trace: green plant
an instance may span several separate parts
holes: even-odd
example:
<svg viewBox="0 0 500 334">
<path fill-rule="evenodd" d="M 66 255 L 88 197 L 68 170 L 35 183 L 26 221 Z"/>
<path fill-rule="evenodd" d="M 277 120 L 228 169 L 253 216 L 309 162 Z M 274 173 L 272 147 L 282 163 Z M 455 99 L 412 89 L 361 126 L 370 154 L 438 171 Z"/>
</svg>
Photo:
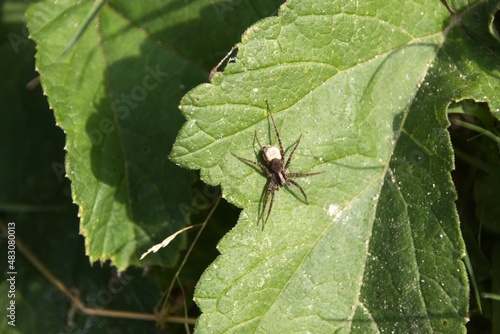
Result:
<svg viewBox="0 0 500 334">
<path fill-rule="evenodd" d="M 196 282 L 195 301 L 201 312 L 196 329 L 200 333 L 247 332 L 415 332 L 465 333 L 467 318 L 482 306 L 480 302 L 469 310 L 469 286 L 463 260 L 467 248 L 481 292 L 499 293 L 498 274 L 488 274 L 499 254 L 493 199 L 497 198 L 498 150 L 494 143 L 500 112 L 498 59 L 500 55 L 499 36 L 493 19 L 500 8 L 498 1 L 455 2 L 439 1 L 287 1 L 277 12 L 280 2 L 256 1 L 117 1 L 79 2 L 66 0 L 33 2 L 27 9 L 28 29 L 37 49 L 36 67 L 57 123 L 65 132 L 65 166 L 90 261 L 108 262 L 126 275 L 132 275 L 130 289 L 138 289 L 130 308 L 150 313 L 158 295 L 169 284 L 176 264 L 194 235 L 178 237 L 165 248 L 140 260 L 141 253 L 187 225 L 203 220 L 220 193 L 204 184 L 220 186 L 223 199 L 243 209 L 236 224 L 236 212 L 227 202 L 216 208 L 180 279 L 190 291 Z M 266 177 L 233 156 L 256 158 L 255 133 L 262 143 L 276 142 L 265 106 L 268 100 L 284 143 L 291 145 L 302 134 L 301 144 L 295 153 L 291 172 L 324 172 L 300 181 L 310 204 L 304 203 L 294 189 L 277 191 L 272 213 L 264 230 L 256 225 Z M 465 144 L 450 142 L 448 112 L 470 116 L 462 120 L 489 131 L 475 143 L 486 151 L 472 163 Z M 458 177 L 453 184 L 454 152 L 468 158 L 471 166 L 484 169 L 474 177 L 475 196 L 467 197 L 469 205 L 463 212 L 455 207 L 456 193 L 471 180 Z M 74 211 L 66 211 L 68 199 L 54 195 L 44 202 L 36 195 L 31 203 L 19 193 L 19 201 L 40 205 L 61 223 L 75 217 Z M 52 189 L 64 189 L 60 151 L 54 161 L 41 160 L 39 170 L 53 170 L 58 181 Z M 102 286 L 87 287 L 69 276 L 78 260 L 67 259 L 69 268 L 58 273 L 66 284 L 99 292 Z M 499 304 L 483 298 L 483 317 L 488 320 L 488 330 L 494 328 Z M 8 221 L 28 222 L 39 216 L 38 207 L 26 217 L 5 205 Z M 207 84 L 209 73 L 235 43 L 237 48 Z M 116 293 L 108 304 L 98 303 L 89 306 L 116 308 L 127 293 Z M 154 267 L 145 284 L 134 267 Z M 116 323 L 99 320 L 101 328 L 129 325 L 133 320 Z M 54 271 L 48 251 L 39 254 Z M 92 321 L 78 316 L 76 328 Z M 56 319 L 67 313 L 64 307 L 51 316 Z M 85 278 L 102 275 L 86 268 Z M 471 229 L 460 228 L 458 213 Z M 168 314 L 179 305 L 167 300 Z M 222 238 L 215 253 L 217 240 L 235 223 L 235 227 Z M 489 233 L 475 230 L 479 221 Z M 50 240 L 60 249 L 61 237 Z M 7 182 L 10 171 L 0 173 Z M 488 244 L 476 242 L 479 234 Z M 27 240 L 33 231 L 27 226 Z"/>
</svg>

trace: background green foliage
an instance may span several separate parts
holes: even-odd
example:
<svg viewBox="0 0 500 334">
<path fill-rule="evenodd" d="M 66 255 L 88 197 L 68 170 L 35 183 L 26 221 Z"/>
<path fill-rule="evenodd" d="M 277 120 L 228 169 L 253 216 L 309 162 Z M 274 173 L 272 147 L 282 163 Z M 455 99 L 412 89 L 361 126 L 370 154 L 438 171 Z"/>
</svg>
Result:
<svg viewBox="0 0 500 334">
<path fill-rule="evenodd" d="M 57 277 L 91 307 L 151 313 L 192 236 L 192 232 L 141 262 L 138 257 L 148 248 L 184 226 L 203 220 L 221 188 L 223 198 L 180 279 L 190 295 L 196 287 L 195 300 L 202 313 L 196 329 L 201 333 L 238 332 L 428 332 L 463 333 L 468 316 L 470 332 L 498 331 L 499 304 L 478 296 L 469 308 L 469 294 L 500 291 L 498 271 L 492 270 L 500 255 L 498 207 L 499 173 L 498 118 L 500 114 L 499 68 L 498 1 L 459 2 L 421 1 L 408 2 L 290 1 L 278 11 L 280 1 L 108 1 L 92 20 L 93 2 L 60 1 L 8 2 L 3 3 L 2 86 L 2 163 L 0 169 L 2 222 L 16 221 L 16 234 Z M 18 251 L 17 328 L 8 327 L 3 317 L 1 332 L 107 332 L 118 327 L 124 332 L 155 332 L 154 323 L 91 317 L 79 313 L 68 321 L 70 303 Z M 257 159 L 254 133 L 261 143 L 277 143 L 264 106 L 268 100 L 286 148 L 303 135 L 290 168 L 292 172 L 324 172 L 313 177 L 297 179 L 308 195 L 308 206 L 295 189 L 278 191 L 271 216 L 264 231 L 256 224 L 265 179 L 260 172 L 231 155 Z M 467 249 L 479 290 L 470 292 L 463 259 Z M 208 84 L 210 71 L 236 43 L 238 49 Z M 24 85 L 37 76 L 36 67 L 42 84 L 29 91 Z M 182 303 L 173 301 L 168 305 L 173 314 L 181 315 Z M 191 318 L 199 315 L 195 304 L 189 303 Z M 90 24 L 82 36 L 78 35 L 87 19 Z M 447 114 L 452 114 L 451 143 Z M 0 283 L 0 292 L 6 296 L 7 283 Z M 185 328 L 168 325 L 170 330 L 183 332 Z M 30 40 L 23 16 L 26 11 Z M 227 202 L 243 209 L 238 219 L 238 211 Z M 142 275 L 140 267 L 153 268 Z"/>
</svg>

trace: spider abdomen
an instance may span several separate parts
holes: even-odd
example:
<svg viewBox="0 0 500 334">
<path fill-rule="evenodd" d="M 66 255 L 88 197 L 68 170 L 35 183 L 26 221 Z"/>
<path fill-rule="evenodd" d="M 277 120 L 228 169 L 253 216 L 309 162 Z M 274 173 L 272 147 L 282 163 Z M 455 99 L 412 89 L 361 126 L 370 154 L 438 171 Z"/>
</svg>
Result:
<svg viewBox="0 0 500 334">
<path fill-rule="evenodd" d="M 264 160 L 268 162 L 272 162 L 274 160 L 282 160 L 282 156 L 281 152 L 279 148 L 275 146 L 267 146 L 262 149 L 262 153 Z"/>
</svg>

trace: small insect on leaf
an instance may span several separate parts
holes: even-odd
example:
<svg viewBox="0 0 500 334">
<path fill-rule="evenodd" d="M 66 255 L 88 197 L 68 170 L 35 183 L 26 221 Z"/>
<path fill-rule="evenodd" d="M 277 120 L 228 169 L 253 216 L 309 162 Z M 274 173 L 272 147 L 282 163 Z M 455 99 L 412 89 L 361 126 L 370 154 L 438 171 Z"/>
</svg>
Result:
<svg viewBox="0 0 500 334">
<path fill-rule="evenodd" d="M 266 104 L 267 110 L 273 124 L 274 130 L 280 147 L 270 145 L 263 147 L 260 143 L 255 132 L 255 139 L 260 148 L 264 164 L 234 155 L 235 157 L 244 162 L 261 168 L 268 180 L 263 199 L 260 212 L 258 218 L 258 222 L 262 221 L 262 230 L 269 218 L 273 206 L 276 190 L 283 186 L 287 186 L 291 184 L 298 188 L 304 198 L 304 202 L 308 204 L 307 197 L 302 187 L 292 178 L 310 176 L 319 174 L 323 172 L 309 173 L 289 173 L 288 170 L 294 153 L 300 142 L 302 135 L 299 138 L 290 153 L 288 159 L 285 159 L 284 151 L 281 139 L 273 117 L 267 99 Z M 264 217 L 270 196 L 270 201 L 265 218 Z"/>
</svg>

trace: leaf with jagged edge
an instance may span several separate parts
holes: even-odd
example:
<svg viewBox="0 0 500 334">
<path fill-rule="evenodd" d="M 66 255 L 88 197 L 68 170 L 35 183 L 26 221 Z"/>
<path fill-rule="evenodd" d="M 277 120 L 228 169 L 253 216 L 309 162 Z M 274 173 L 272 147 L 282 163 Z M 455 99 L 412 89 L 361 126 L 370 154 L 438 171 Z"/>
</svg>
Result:
<svg viewBox="0 0 500 334">
<path fill-rule="evenodd" d="M 201 170 L 202 179 L 209 184 L 220 184 L 226 199 L 244 209 L 237 225 L 219 244 L 220 256 L 205 272 L 197 287 L 195 299 L 202 311 L 197 326 L 198 333 L 247 332 L 312 332 L 316 333 L 349 332 L 437 332 L 464 333 L 468 307 L 468 285 L 462 259 L 465 253 L 454 202 L 456 196 L 449 173 L 453 166 L 453 156 L 447 132 L 446 108 L 451 101 L 466 98 L 482 99 L 498 112 L 498 73 L 498 42 L 490 32 L 495 5 L 487 2 L 447 9 L 441 1 L 387 1 L 371 2 L 289 1 L 281 9 L 278 16 L 262 20 L 243 35 L 236 60 L 208 84 L 197 87 L 184 97 L 181 107 L 187 120 L 176 141 L 170 158 L 184 167 Z M 284 144 L 288 147 L 303 135 L 289 170 L 293 172 L 324 172 L 315 176 L 297 179 L 307 194 L 309 203 L 305 204 L 296 188 L 277 192 L 271 216 L 263 232 L 257 224 L 261 197 L 267 180 L 259 171 L 237 159 L 235 155 L 256 161 L 258 148 L 253 138 L 255 131 L 260 142 L 277 144 L 264 106 L 268 99 Z"/>
<path fill-rule="evenodd" d="M 139 256 L 149 248 L 187 224 L 192 204 L 191 187 L 196 175 L 174 165 L 168 158 L 174 139 L 184 120 L 177 107 L 185 90 L 207 80 L 212 63 L 220 56 L 221 50 L 227 50 L 231 36 L 238 36 L 243 28 L 230 26 L 234 19 L 229 15 L 238 16 L 244 27 L 275 10 L 277 1 L 262 1 L 256 4 L 242 3 L 237 6 L 223 6 L 210 0 L 192 2 L 147 0 L 143 1 L 109 0 L 101 8 L 90 1 L 59 0 L 34 1 L 27 13 L 30 34 L 37 44 L 37 66 L 45 93 L 54 112 L 57 123 L 66 133 L 66 173 L 71 181 L 74 202 L 79 205 L 82 233 L 85 237 L 86 251 L 91 261 L 111 261 L 120 271 L 131 265 L 142 266 L 156 264 L 170 267 L 176 260 L 184 239 L 175 240 L 164 250 L 139 261 Z M 223 31 L 226 39 L 215 38 Z M 212 31 L 209 37 L 199 31 Z M 253 11 L 244 10 L 250 5 Z"/>
</svg>

